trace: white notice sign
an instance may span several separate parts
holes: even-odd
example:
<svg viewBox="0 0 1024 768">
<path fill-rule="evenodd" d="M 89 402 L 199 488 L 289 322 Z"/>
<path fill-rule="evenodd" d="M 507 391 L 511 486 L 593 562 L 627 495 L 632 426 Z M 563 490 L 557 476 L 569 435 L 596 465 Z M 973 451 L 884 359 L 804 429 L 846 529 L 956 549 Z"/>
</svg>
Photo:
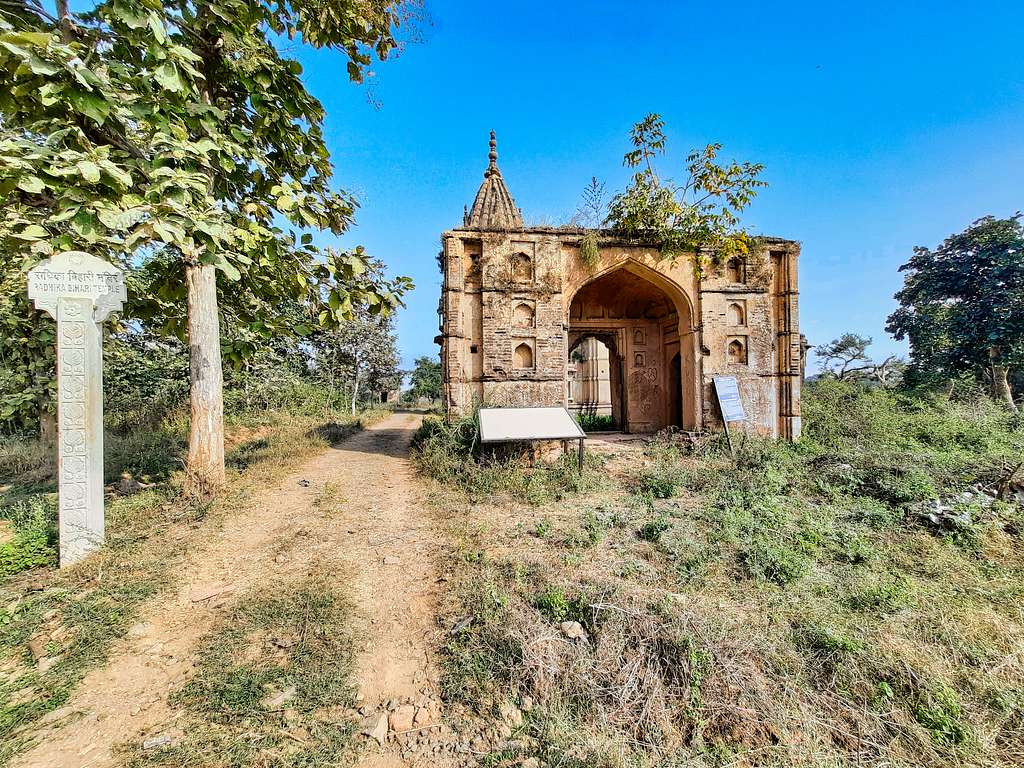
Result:
<svg viewBox="0 0 1024 768">
<path fill-rule="evenodd" d="M 60 561 L 62 566 L 75 562 L 103 543 L 104 537 L 103 482 L 102 353 L 102 333 L 100 325 L 112 311 L 119 311 L 126 297 L 123 275 L 119 268 L 84 252 L 65 252 L 45 261 L 30 271 L 28 277 L 28 294 L 37 308 L 50 314 L 57 322 L 58 432 L 58 470 Z"/>
<path fill-rule="evenodd" d="M 513 407 L 508 408 L 481 408 L 479 412 L 481 442 L 493 442 L 547 440 L 582 440 L 587 436 L 564 407 Z"/>
<path fill-rule="evenodd" d="M 713 380 L 716 393 L 725 422 L 744 421 L 746 417 L 739 391 L 736 378 L 731 376 L 716 376 Z"/>
</svg>

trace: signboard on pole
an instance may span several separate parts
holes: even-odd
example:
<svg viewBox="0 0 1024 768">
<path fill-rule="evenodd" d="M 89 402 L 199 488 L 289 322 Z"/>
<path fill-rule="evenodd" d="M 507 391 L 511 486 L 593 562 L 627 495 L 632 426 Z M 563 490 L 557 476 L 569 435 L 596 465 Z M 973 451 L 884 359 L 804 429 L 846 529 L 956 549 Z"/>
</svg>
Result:
<svg viewBox="0 0 1024 768">
<path fill-rule="evenodd" d="M 747 420 L 740 395 L 736 378 L 731 376 L 716 376 L 713 380 L 718 401 L 725 422 L 742 421 Z"/>
<path fill-rule="evenodd" d="M 479 409 L 480 437 L 482 443 L 503 442 L 529 442 L 543 440 L 579 440 L 579 469 L 583 469 L 584 443 L 586 435 L 565 407 L 510 407 L 508 408 L 483 408 Z"/>
</svg>

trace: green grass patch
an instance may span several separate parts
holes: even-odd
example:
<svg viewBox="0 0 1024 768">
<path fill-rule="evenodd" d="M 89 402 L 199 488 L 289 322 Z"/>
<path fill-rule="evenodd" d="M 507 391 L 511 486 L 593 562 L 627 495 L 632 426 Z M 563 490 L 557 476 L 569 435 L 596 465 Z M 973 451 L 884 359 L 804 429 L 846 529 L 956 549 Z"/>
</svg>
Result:
<svg viewBox="0 0 1024 768">
<path fill-rule="evenodd" d="M 126 764 L 132 768 L 212 764 L 234 768 L 256 765 L 295 766 L 343 764 L 353 751 L 353 720 L 344 716 L 354 704 L 354 687 L 351 679 L 353 658 L 349 608 L 331 575 L 322 574 L 294 583 L 276 584 L 243 597 L 215 631 L 201 641 L 197 656 L 199 663 L 193 678 L 171 696 L 170 703 L 187 713 L 176 721 L 174 742 L 148 752 L 132 746 L 126 749 Z"/>
</svg>

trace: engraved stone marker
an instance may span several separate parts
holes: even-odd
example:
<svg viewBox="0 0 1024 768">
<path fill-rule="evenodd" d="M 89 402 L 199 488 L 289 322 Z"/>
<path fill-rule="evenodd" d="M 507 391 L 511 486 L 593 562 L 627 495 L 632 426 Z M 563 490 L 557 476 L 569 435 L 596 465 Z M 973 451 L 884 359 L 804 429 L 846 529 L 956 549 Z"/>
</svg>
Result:
<svg viewBox="0 0 1024 768">
<path fill-rule="evenodd" d="M 103 478 L 102 353 L 101 324 L 111 312 L 120 310 L 127 296 L 121 269 L 87 253 L 74 251 L 59 254 L 43 262 L 28 273 L 28 294 L 37 308 L 50 314 L 57 322 L 59 531 L 61 566 L 72 564 L 102 544 L 104 538 Z"/>
</svg>

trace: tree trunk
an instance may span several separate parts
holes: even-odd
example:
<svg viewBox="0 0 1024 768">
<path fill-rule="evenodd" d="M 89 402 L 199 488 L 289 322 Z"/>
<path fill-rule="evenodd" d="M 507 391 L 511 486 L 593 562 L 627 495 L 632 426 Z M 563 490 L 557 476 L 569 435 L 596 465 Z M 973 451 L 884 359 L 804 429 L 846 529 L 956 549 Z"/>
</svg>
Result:
<svg viewBox="0 0 1024 768">
<path fill-rule="evenodd" d="M 225 482 L 223 419 L 223 383 L 215 267 L 208 265 L 187 265 L 186 272 L 188 303 L 188 330 L 190 354 L 190 428 L 187 467 L 187 482 L 190 490 L 204 496 L 214 494 Z"/>
<path fill-rule="evenodd" d="M 1014 411 L 1019 409 L 1014 401 L 1012 391 L 1008 380 L 1009 368 L 1004 365 L 992 364 L 993 391 L 993 397 L 1003 402 Z"/>
<path fill-rule="evenodd" d="M 357 370 L 353 385 L 352 397 L 351 404 L 351 413 L 354 417 L 356 414 L 356 407 L 358 394 L 359 382 L 359 378 L 358 367 Z"/>
<path fill-rule="evenodd" d="M 57 423 L 56 414 L 44 407 L 40 412 L 39 419 L 39 431 L 40 443 L 45 453 L 48 463 L 55 464 L 55 453 L 57 449 Z"/>
</svg>

